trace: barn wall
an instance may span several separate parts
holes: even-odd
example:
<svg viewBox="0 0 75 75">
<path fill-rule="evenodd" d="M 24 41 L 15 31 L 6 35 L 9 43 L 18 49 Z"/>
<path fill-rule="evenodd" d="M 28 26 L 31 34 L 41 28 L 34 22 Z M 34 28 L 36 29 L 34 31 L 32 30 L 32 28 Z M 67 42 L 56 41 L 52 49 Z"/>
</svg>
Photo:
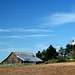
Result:
<svg viewBox="0 0 75 75">
<path fill-rule="evenodd" d="M 3 64 L 9 64 L 20 63 L 23 61 L 21 60 L 20 59 L 16 57 L 14 53 L 11 53 L 9 57 L 5 60 L 4 60 Z"/>
</svg>

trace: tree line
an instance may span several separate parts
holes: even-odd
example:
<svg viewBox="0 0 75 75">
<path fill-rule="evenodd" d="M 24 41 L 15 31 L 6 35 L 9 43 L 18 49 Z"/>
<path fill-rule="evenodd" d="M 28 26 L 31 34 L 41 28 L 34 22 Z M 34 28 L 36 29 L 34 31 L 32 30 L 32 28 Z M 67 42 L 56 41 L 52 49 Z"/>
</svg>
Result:
<svg viewBox="0 0 75 75">
<path fill-rule="evenodd" d="M 57 59 L 61 58 L 66 59 L 73 59 L 74 58 L 73 53 L 73 49 L 72 51 L 73 47 L 73 46 L 69 44 L 68 45 L 67 43 L 66 48 L 60 47 L 61 48 L 57 51 L 56 52 L 56 48 L 54 48 L 51 44 L 45 51 L 45 49 L 41 52 L 42 51 L 38 51 L 36 54 L 36 56 L 44 61 L 46 61 L 52 59 Z"/>
</svg>

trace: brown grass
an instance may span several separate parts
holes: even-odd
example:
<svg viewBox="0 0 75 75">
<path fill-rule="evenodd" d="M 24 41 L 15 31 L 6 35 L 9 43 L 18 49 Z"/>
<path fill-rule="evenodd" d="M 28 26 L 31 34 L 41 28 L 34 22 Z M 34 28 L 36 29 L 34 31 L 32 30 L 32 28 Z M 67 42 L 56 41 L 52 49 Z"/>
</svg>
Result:
<svg viewBox="0 0 75 75">
<path fill-rule="evenodd" d="M 37 65 L 30 66 L 16 67 L 12 67 L 4 68 L 0 68 L 0 75 L 75 75 L 75 62 L 68 62 L 64 63 L 57 63 L 51 64 Z"/>
</svg>

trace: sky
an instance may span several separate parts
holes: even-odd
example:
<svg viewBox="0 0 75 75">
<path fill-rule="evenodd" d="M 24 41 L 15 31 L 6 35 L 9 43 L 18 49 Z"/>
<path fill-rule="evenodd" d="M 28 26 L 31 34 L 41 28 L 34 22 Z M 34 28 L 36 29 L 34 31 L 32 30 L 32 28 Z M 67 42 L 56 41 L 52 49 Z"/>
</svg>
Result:
<svg viewBox="0 0 75 75">
<path fill-rule="evenodd" d="M 4 60 L 11 52 L 21 52 L 32 53 L 36 54 L 39 51 L 43 51 L 43 50 L 48 48 L 51 45 L 57 49 L 58 51 L 60 47 L 64 47 L 64 49 L 69 42 L 70 45 L 70 40 L 75 37 L 75 0 L 0 0 L 0 62 Z"/>
</svg>

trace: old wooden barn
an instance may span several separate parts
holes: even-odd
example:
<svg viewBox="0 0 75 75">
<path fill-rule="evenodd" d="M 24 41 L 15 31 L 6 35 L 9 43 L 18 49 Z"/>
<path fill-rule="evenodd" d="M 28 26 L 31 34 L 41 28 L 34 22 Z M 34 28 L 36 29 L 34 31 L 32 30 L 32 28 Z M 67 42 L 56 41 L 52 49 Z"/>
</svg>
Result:
<svg viewBox="0 0 75 75">
<path fill-rule="evenodd" d="M 15 52 L 11 52 L 11 54 L 3 61 L 3 65 L 25 65 L 34 64 L 42 62 L 42 60 L 36 57 L 36 55 L 35 57 L 33 53 L 27 53 Z"/>
</svg>

